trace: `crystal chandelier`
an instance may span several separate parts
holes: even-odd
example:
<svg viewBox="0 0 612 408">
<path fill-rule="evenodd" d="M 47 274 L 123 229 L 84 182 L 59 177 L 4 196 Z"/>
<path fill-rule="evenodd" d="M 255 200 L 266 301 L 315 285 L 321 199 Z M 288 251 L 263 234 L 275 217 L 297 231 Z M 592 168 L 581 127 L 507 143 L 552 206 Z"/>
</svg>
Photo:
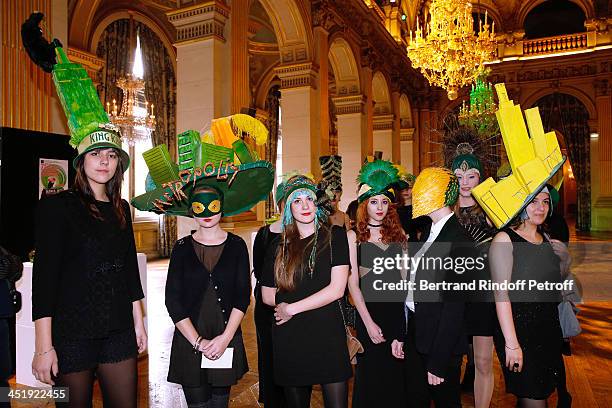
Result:
<svg viewBox="0 0 612 408">
<path fill-rule="evenodd" d="M 414 68 L 419 68 L 432 86 L 437 86 L 446 90 L 451 101 L 458 97 L 458 89 L 473 82 L 478 76 L 484 62 L 491 60 L 496 50 L 496 43 L 494 29 L 494 21 L 491 28 L 487 21 L 487 13 L 485 13 L 485 24 L 480 23 L 477 36 L 474 32 L 471 3 L 466 0 L 432 0 L 430 8 L 430 20 L 425 27 L 421 26 L 417 16 L 417 25 L 415 34 L 410 30 L 410 39 L 408 47 L 408 55 Z"/>
<path fill-rule="evenodd" d="M 469 106 L 467 106 L 464 100 L 459 112 L 458 118 L 461 125 L 472 127 L 481 135 L 488 135 L 498 132 L 497 120 L 495 114 L 497 107 L 494 98 L 493 88 L 490 82 L 485 82 L 486 78 L 486 73 L 477 78 L 471 89 Z"/>
<path fill-rule="evenodd" d="M 106 108 L 110 121 L 122 129 L 122 138 L 127 142 L 130 147 L 141 141 L 147 141 L 155 127 L 156 121 L 154 113 L 154 104 L 149 107 L 149 103 L 144 96 L 144 80 L 136 77 L 129 73 L 125 78 L 121 78 L 117 81 L 117 85 L 122 91 L 122 100 L 120 110 L 114 98 L 111 105 L 108 101 L 106 104 Z"/>
</svg>

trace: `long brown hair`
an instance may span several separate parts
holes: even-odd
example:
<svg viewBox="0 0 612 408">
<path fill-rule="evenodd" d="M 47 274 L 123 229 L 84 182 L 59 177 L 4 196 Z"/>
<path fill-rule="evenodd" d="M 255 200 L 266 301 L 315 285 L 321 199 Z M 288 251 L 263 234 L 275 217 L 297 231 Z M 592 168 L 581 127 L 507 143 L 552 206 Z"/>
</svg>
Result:
<svg viewBox="0 0 612 408">
<path fill-rule="evenodd" d="M 75 182 L 73 189 L 78 195 L 92 217 L 101 221 L 105 221 L 95 204 L 95 197 L 85 173 L 84 167 L 85 153 L 80 158 L 77 162 Z M 113 206 L 114 212 L 119 222 L 121 229 L 125 228 L 126 224 L 126 215 L 122 204 L 121 191 L 124 170 L 122 161 L 117 151 L 118 161 L 115 173 L 111 179 L 105 185 L 106 193 L 110 200 Z"/>
<path fill-rule="evenodd" d="M 283 233 L 281 235 L 274 266 L 277 287 L 280 291 L 289 292 L 295 290 L 298 282 L 302 279 L 304 272 L 308 267 L 308 262 L 312 249 L 312 245 L 317 245 L 316 241 L 326 243 L 321 246 L 317 246 L 316 250 L 315 259 L 318 258 L 321 252 L 330 245 L 331 235 L 330 227 L 325 223 L 315 227 L 315 233 L 310 236 L 309 239 L 300 240 L 300 235 L 295 221 L 285 226 Z M 285 211 L 291 211 L 290 205 L 285 207 Z"/>
<path fill-rule="evenodd" d="M 382 242 L 385 244 L 389 244 L 394 242 L 398 243 L 405 244 L 407 240 L 400 221 L 396 208 L 396 204 L 389 202 L 388 210 L 382 222 L 381 235 Z M 357 242 L 367 242 L 370 238 L 370 230 L 368 224 L 369 217 L 367 211 L 367 207 L 369 200 L 365 200 L 357 207 L 357 215 L 356 228 Z"/>
</svg>

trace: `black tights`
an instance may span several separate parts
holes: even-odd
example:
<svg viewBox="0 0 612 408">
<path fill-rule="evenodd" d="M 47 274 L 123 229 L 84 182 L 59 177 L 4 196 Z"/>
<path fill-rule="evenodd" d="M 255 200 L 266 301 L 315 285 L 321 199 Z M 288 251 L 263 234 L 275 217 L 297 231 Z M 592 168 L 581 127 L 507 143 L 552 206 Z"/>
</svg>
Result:
<svg viewBox="0 0 612 408">
<path fill-rule="evenodd" d="M 231 387 L 214 387 L 209 384 L 206 384 L 198 387 L 189 387 L 183 386 L 183 391 L 189 408 L 227 408 L 229 401 L 229 395 Z"/>
<path fill-rule="evenodd" d="M 55 381 L 56 386 L 69 388 L 69 403 L 57 403 L 56 407 L 81 408 L 87 408 L 92 406 L 93 385 L 96 376 L 98 378 L 102 392 L 103 398 L 103 404 L 105 408 L 128 408 L 137 406 L 137 361 L 135 357 L 121 362 L 101 364 L 95 369 L 86 370 L 78 372 L 65 374 L 59 374 Z"/>
<path fill-rule="evenodd" d="M 547 407 L 547 401 L 545 400 L 538 400 L 526 398 L 518 398 L 517 405 L 518 408 L 543 408 Z"/>
<path fill-rule="evenodd" d="M 348 408 L 348 387 L 347 382 L 337 382 L 333 383 L 321 384 L 325 408 Z M 310 405 L 312 386 L 299 386 L 297 387 L 284 387 L 284 391 L 287 402 L 287 406 L 290 408 L 308 408 Z"/>
</svg>

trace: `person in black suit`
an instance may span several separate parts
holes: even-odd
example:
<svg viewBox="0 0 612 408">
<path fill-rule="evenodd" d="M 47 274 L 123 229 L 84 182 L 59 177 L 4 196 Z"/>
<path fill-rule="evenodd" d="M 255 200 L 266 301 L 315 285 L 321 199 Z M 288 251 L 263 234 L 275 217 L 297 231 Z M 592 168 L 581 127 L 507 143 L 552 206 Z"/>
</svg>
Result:
<svg viewBox="0 0 612 408">
<path fill-rule="evenodd" d="M 470 271 L 462 267 L 458 259 L 473 255 L 474 246 L 470 237 L 459 223 L 451 208 L 458 196 L 458 183 L 455 175 L 445 168 L 425 168 L 419 176 L 413 188 L 413 218 L 426 215 L 433 221 L 426 240 L 414 256 L 412 265 L 419 261 L 419 266 L 410 270 L 410 279 L 415 285 L 415 291 L 409 291 L 406 300 L 407 331 L 404 339 L 395 339 L 392 344 L 392 352 L 395 357 L 405 360 L 407 388 L 409 407 L 429 407 L 432 400 L 439 407 L 460 407 L 460 374 L 462 357 L 467 351 L 467 344 L 464 321 L 465 298 L 462 293 L 449 290 L 418 290 L 423 280 L 430 283 L 443 282 L 459 282 L 463 276 L 470 276 Z M 452 259 L 452 262 L 429 262 L 438 258 L 445 260 Z"/>
</svg>

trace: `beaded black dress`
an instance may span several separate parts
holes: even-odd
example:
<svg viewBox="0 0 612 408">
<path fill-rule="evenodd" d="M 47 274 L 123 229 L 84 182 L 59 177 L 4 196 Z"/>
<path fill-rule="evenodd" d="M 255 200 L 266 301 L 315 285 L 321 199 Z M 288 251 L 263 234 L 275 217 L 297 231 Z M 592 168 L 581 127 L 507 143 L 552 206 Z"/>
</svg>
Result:
<svg viewBox="0 0 612 408">
<path fill-rule="evenodd" d="M 553 291 L 539 293 L 530 291 L 521 293 L 521 301 L 516 301 L 518 295 L 509 292 L 516 335 L 523 352 L 523 367 L 521 372 L 510 371 L 505 366 L 505 343 L 501 327 L 497 326 L 494 336 L 495 347 L 502 367 L 506 385 L 506 391 L 520 398 L 546 399 L 556 388 L 560 371 L 562 336 L 559 320 L 557 299 L 561 299 L 560 293 Z M 560 263 L 549 242 L 545 240 L 541 245 L 528 242 L 512 229 L 505 229 L 513 244 L 513 265 L 511 281 L 535 279 L 539 282 L 561 282 Z M 523 298 L 529 295 L 529 299 Z"/>
</svg>

